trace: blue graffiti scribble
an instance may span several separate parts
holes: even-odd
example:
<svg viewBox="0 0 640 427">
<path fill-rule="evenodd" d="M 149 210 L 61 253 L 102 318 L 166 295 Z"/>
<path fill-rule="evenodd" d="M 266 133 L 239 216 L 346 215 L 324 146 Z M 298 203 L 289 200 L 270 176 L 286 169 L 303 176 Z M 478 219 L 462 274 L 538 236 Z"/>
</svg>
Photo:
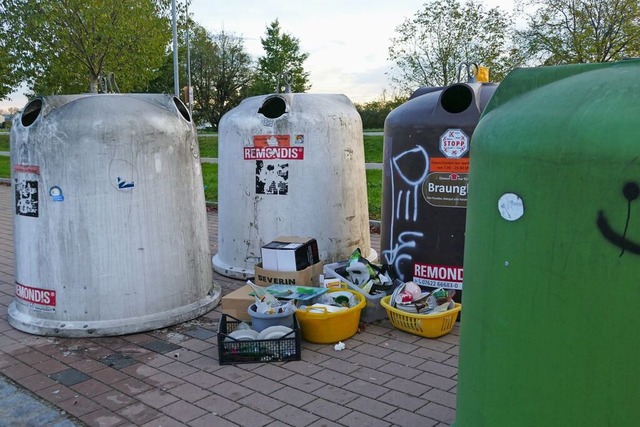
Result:
<svg viewBox="0 0 640 427">
<path fill-rule="evenodd" d="M 128 182 L 122 179 L 120 178 L 122 177 L 117 177 L 117 182 L 119 190 L 120 189 L 124 189 L 133 188 L 134 186 L 134 182 L 132 181 Z"/>
</svg>

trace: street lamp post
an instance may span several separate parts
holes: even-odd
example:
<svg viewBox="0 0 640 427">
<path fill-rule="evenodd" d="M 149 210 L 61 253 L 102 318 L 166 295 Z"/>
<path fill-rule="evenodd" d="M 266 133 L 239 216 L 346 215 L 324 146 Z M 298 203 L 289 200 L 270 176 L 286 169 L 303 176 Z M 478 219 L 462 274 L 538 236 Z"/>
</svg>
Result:
<svg viewBox="0 0 640 427">
<path fill-rule="evenodd" d="M 174 93 L 177 98 L 179 95 L 179 82 L 178 59 L 178 54 L 177 31 L 176 4 L 176 0 L 172 0 L 172 18 L 173 40 L 173 51 L 174 73 Z"/>
<path fill-rule="evenodd" d="M 191 84 L 190 54 L 190 43 L 189 39 L 190 35 L 189 19 L 188 4 L 188 0 L 186 3 L 186 38 L 187 60 L 188 96 L 189 109 L 190 115 L 193 115 L 193 110 L 192 106 L 193 102 L 193 90 Z"/>
</svg>

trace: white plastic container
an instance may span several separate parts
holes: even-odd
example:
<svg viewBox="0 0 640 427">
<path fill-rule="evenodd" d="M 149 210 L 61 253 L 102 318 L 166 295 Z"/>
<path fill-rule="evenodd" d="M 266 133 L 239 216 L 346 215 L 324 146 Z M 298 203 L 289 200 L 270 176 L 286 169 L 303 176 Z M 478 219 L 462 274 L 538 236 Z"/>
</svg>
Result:
<svg viewBox="0 0 640 427">
<path fill-rule="evenodd" d="M 324 273 L 326 278 L 338 278 L 343 282 L 347 284 L 348 288 L 359 293 L 365 297 L 366 305 L 361 314 L 361 321 L 367 323 L 371 323 L 377 320 L 386 319 L 387 316 L 385 308 L 381 306 L 380 301 L 387 295 L 384 293 L 380 293 L 375 295 L 371 295 L 365 292 L 358 286 L 348 280 L 348 279 L 337 273 L 337 271 L 340 267 L 344 267 L 347 263 L 344 261 L 324 265 Z"/>
<path fill-rule="evenodd" d="M 265 329 L 272 326 L 285 326 L 290 328 L 294 328 L 294 319 L 295 311 L 291 311 L 283 313 L 270 314 L 257 312 L 256 304 L 252 304 L 248 307 L 247 312 L 251 318 L 252 328 L 254 331 L 261 332 Z"/>
</svg>

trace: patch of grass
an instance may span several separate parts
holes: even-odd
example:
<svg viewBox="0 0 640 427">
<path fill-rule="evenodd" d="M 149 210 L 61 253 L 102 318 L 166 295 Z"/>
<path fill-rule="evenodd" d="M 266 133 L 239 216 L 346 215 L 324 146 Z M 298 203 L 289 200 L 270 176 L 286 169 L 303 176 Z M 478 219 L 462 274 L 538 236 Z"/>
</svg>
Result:
<svg viewBox="0 0 640 427">
<path fill-rule="evenodd" d="M 366 162 L 373 163 L 382 163 L 383 135 L 365 135 L 364 138 L 365 158 Z M 218 134 L 207 134 L 205 135 L 199 135 L 198 139 L 202 158 L 203 157 L 207 157 L 218 158 Z M 0 133 L 0 151 L 9 151 L 10 143 L 10 133 Z"/>
<path fill-rule="evenodd" d="M 10 177 L 10 157 L 8 156 L 0 156 L 0 178 L 5 178 L 9 179 Z"/>
<path fill-rule="evenodd" d="M 216 133 L 216 135 L 204 136 L 199 136 L 198 139 L 200 151 L 200 156 L 204 158 L 218 158 L 218 137 Z"/>
<path fill-rule="evenodd" d="M 372 136 L 364 135 L 364 145 L 365 163 L 383 163 L 383 145 L 384 137 L 381 135 Z"/>
<path fill-rule="evenodd" d="M 382 186 L 382 170 L 367 170 L 366 173 L 369 208 L 369 215 L 370 219 L 377 220 L 381 220 Z M 203 181 L 205 189 L 205 198 L 207 202 L 217 203 L 218 199 L 218 164 L 202 163 Z M 367 162 L 376 163 L 382 163 L 382 154 L 383 136 L 365 136 L 365 156 Z M 218 155 L 218 135 L 214 136 L 199 138 L 201 154 L 201 157 L 212 157 L 216 158 Z M 0 178 L 10 178 L 10 157 L 6 156 L 0 156 Z M 9 135 L 0 135 L 0 151 L 9 151 Z"/>
<path fill-rule="evenodd" d="M 383 136 L 364 136 L 365 163 L 382 163 L 383 145 Z M 218 137 L 217 133 L 212 135 L 204 136 L 199 136 L 198 140 L 200 149 L 200 156 L 206 158 L 218 158 Z M 0 134 L 0 151 L 10 151 L 10 138 L 9 134 Z"/>
<path fill-rule="evenodd" d="M 369 218 L 373 220 L 381 220 L 382 189 L 382 170 L 366 170 L 368 204 Z"/>
<path fill-rule="evenodd" d="M 202 165 L 203 181 L 205 189 L 205 201 L 213 203 L 217 203 L 218 197 L 218 165 L 216 164 L 203 163 Z"/>
<path fill-rule="evenodd" d="M 0 135 L 0 151 L 9 151 L 10 149 L 10 135 L 7 133 L 3 133 L 1 134 Z"/>
<path fill-rule="evenodd" d="M 382 163 L 383 159 L 383 145 L 384 137 L 381 135 L 372 135 L 374 136 L 364 135 L 364 145 L 365 163 Z M 218 158 L 218 135 L 215 134 L 210 136 L 199 136 L 198 141 L 199 141 L 200 153 L 201 157 L 206 158 Z"/>
</svg>

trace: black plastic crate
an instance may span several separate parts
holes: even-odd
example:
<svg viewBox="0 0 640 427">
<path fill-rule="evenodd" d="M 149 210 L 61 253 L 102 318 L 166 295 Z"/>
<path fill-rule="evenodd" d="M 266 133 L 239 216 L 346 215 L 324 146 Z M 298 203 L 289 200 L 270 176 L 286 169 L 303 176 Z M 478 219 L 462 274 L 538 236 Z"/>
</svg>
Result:
<svg viewBox="0 0 640 427">
<path fill-rule="evenodd" d="M 265 340 L 257 340 L 243 341 L 237 340 L 227 335 L 234 331 L 242 321 L 230 315 L 222 314 L 219 324 L 217 336 L 219 363 L 221 365 L 250 363 L 297 361 L 301 360 L 301 335 L 299 323 L 294 314 L 294 326 L 293 331 L 281 338 Z"/>
</svg>

